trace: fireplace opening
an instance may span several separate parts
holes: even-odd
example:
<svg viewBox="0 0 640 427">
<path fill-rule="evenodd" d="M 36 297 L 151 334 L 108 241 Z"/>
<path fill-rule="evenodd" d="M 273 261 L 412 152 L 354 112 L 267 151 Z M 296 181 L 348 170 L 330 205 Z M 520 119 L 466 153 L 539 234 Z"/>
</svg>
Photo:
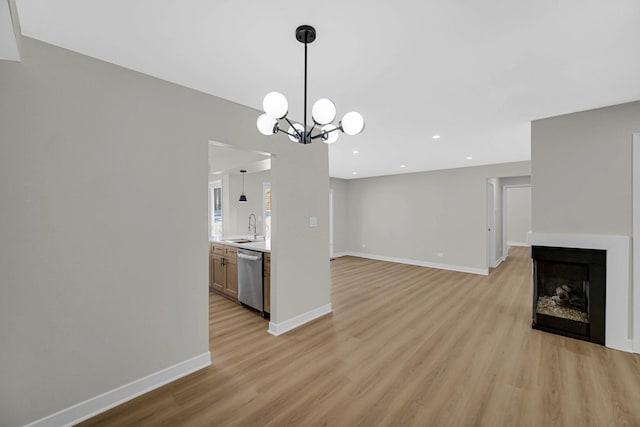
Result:
<svg viewBox="0 0 640 427">
<path fill-rule="evenodd" d="M 604 331 L 606 276 L 606 250 L 532 246 L 533 268 L 533 315 L 532 324 L 533 328 L 604 345 Z"/>
</svg>

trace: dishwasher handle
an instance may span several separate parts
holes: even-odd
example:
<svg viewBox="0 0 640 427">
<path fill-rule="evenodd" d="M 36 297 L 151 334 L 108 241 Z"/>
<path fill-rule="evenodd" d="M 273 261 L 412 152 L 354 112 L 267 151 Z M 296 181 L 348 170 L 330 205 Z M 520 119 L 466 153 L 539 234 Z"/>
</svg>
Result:
<svg viewBox="0 0 640 427">
<path fill-rule="evenodd" d="M 260 257 L 258 256 L 245 255 L 245 254 L 238 252 L 238 257 L 242 259 L 252 261 L 256 261 L 260 260 Z"/>
</svg>

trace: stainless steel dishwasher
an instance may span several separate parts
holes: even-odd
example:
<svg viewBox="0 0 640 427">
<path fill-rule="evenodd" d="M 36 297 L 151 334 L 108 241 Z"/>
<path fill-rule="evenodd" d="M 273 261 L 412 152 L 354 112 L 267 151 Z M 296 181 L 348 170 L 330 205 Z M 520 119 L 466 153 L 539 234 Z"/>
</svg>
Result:
<svg viewBox="0 0 640 427">
<path fill-rule="evenodd" d="M 263 253 L 259 251 L 253 251 L 245 249 L 238 249 L 238 300 L 242 303 L 255 309 L 263 313 Z"/>
</svg>

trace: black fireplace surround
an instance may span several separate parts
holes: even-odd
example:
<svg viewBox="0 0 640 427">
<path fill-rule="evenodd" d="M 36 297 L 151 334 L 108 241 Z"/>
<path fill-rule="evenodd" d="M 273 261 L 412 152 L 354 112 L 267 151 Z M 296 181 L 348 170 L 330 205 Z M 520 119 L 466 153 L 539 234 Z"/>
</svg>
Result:
<svg viewBox="0 0 640 427">
<path fill-rule="evenodd" d="M 606 250 L 585 249 L 541 246 L 532 246 L 533 270 L 533 305 L 532 328 L 604 345 L 605 341 L 606 256 Z"/>
</svg>

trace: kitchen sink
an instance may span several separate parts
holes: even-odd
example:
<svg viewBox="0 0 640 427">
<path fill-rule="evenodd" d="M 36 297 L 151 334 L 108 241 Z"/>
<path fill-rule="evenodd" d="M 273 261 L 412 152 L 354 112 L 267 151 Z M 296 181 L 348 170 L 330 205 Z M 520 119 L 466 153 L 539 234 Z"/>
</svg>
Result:
<svg viewBox="0 0 640 427">
<path fill-rule="evenodd" d="M 227 242 L 232 243 L 236 243 L 240 244 L 245 243 L 249 243 L 254 242 L 254 240 L 246 239 L 232 239 L 230 240 L 224 240 Z"/>
</svg>

